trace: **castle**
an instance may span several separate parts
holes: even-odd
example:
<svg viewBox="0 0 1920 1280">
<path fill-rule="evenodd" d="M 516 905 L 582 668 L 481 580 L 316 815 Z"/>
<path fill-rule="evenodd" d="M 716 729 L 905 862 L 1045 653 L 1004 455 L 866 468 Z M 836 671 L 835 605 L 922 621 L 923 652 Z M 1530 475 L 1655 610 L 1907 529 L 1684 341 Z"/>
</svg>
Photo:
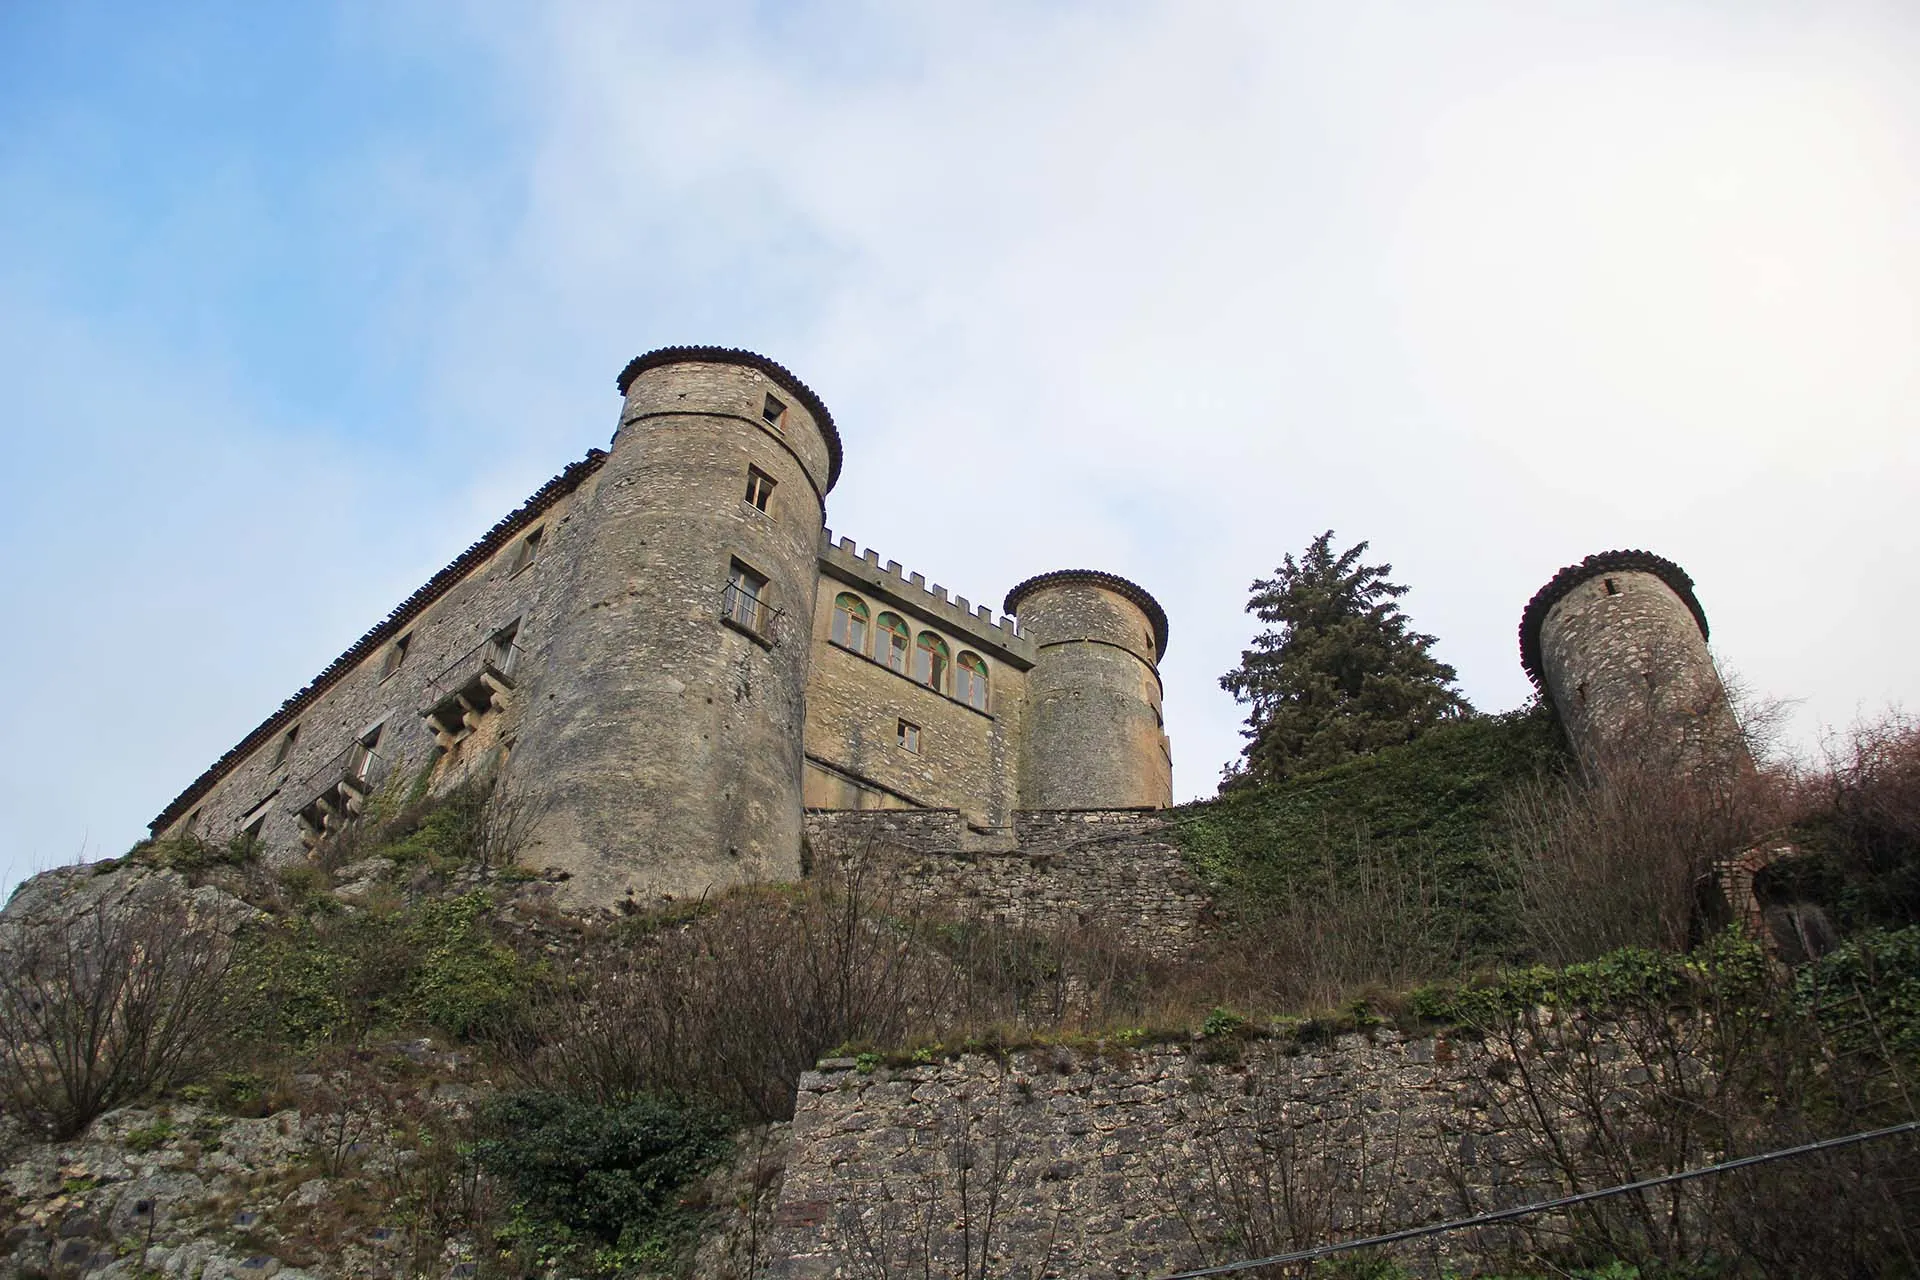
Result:
<svg viewBox="0 0 1920 1280">
<path fill-rule="evenodd" d="M 973 832 L 1011 831 L 1017 811 L 1149 810 L 1171 803 L 1171 764 L 1158 671 L 1169 622 L 1153 596 L 1120 576 L 1086 569 L 1043 573 L 1012 588 L 999 616 L 827 531 L 824 502 L 841 472 L 841 441 L 827 406 L 787 369 L 753 352 L 678 346 L 636 357 L 617 379 L 624 404 L 611 445 L 568 467 L 390 614 L 188 787 L 150 824 L 155 836 L 248 837 L 272 860 L 292 859 L 353 818 L 382 788 L 442 790 L 485 768 L 540 800 L 529 861 L 568 872 L 568 896 L 584 902 L 688 896 L 744 880 L 792 880 L 802 873 L 803 811 L 907 809 L 953 812 Z"/>
<path fill-rule="evenodd" d="M 827 531 L 824 501 L 841 471 L 841 440 L 825 404 L 791 372 L 756 353 L 713 347 L 668 347 L 633 359 L 617 379 L 624 404 L 611 445 L 568 467 L 412 596 L 190 785 L 150 824 L 156 837 L 248 838 L 271 860 L 293 859 L 354 818 L 381 789 L 441 791 L 484 769 L 539 801 L 528 860 L 566 873 L 569 898 L 586 903 L 693 896 L 744 880 L 791 880 L 802 874 L 808 815 L 907 809 L 948 819 L 918 826 L 921 846 L 1014 849 L 1037 814 L 1149 811 L 1171 804 L 1171 759 L 1157 665 L 1169 639 L 1166 612 L 1142 587 L 1108 572 L 1063 569 L 1027 579 L 1007 593 L 1001 617 Z M 1521 659 L 1586 763 L 1660 741 L 1696 760 L 1744 758 L 1688 575 L 1670 561 L 1638 551 L 1606 553 L 1560 571 L 1528 604 L 1521 623 Z"/>
</svg>

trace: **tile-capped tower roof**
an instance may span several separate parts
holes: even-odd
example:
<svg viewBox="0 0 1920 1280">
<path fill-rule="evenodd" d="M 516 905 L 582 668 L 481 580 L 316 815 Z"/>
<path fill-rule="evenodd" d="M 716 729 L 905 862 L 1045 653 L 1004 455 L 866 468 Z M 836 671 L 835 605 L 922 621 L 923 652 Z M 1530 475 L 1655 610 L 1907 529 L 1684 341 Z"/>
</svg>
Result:
<svg viewBox="0 0 1920 1280">
<path fill-rule="evenodd" d="M 755 369 L 778 382 L 801 401 L 820 430 L 828 449 L 829 467 L 826 489 L 831 491 L 839 476 L 842 464 L 842 444 L 831 413 L 815 392 L 784 366 L 760 354 L 743 349 L 714 346 L 669 346 L 656 349 L 635 357 L 624 367 L 617 380 L 617 389 L 624 397 L 635 378 L 649 370 L 679 363 L 728 364 Z"/>
<path fill-rule="evenodd" d="M 1163 657 L 1167 648 L 1169 625 L 1165 610 L 1143 587 L 1121 576 L 1092 569 L 1068 569 L 1048 572 L 1024 580 L 1009 591 L 1002 606 L 1004 613 L 1017 615 L 1020 601 L 1034 591 L 1046 587 L 1077 581 L 1086 582 L 1115 592 L 1141 609 L 1152 623 L 1155 634 L 1155 658 Z"/>
<path fill-rule="evenodd" d="M 1656 554 L 1640 550 L 1615 550 L 1588 556 L 1579 563 L 1562 568 L 1532 597 L 1525 609 L 1518 629 L 1522 664 L 1535 687 L 1545 689 L 1540 632 L 1549 610 L 1582 582 L 1611 571 L 1640 571 L 1659 577 L 1687 607 L 1697 623 L 1703 640 L 1709 638 L 1708 623 L 1703 609 L 1693 591 L 1693 580 L 1679 565 Z"/>
</svg>

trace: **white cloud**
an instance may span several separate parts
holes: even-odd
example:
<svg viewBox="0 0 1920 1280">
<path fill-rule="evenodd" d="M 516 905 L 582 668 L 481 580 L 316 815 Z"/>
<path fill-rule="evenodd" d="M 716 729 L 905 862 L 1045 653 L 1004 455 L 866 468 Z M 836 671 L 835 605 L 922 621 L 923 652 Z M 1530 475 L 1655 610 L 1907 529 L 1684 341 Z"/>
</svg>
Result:
<svg viewBox="0 0 1920 1280">
<path fill-rule="evenodd" d="M 1324 527 L 1365 538 L 1417 588 L 1407 602 L 1484 707 L 1524 697 L 1512 634 L 1523 602 L 1561 564 L 1612 546 L 1648 545 L 1694 571 L 1726 658 L 1771 692 L 1808 698 L 1800 731 L 1913 691 L 1888 638 L 1913 624 L 1912 606 L 1870 587 L 1914 550 L 1900 507 L 1914 470 L 1901 410 L 1912 398 L 1920 270 L 1905 215 L 1915 205 L 1920 114 L 1907 76 L 1916 28 L 1898 9 L 1718 13 L 1709 8 L 1300 7 L 1220 5 L 922 10 L 828 7 L 770 33 L 737 21 L 699 27 L 623 6 L 560 10 L 544 41 L 512 35 L 523 94 L 547 114 L 528 221 L 488 289 L 565 288 L 576 334 L 762 344 L 820 388 L 841 419 L 849 451 L 834 526 L 978 598 L 1037 570 L 1082 562 L 1134 575 L 1167 603 L 1175 624 L 1168 674 L 1182 793 L 1204 792 L 1235 745 L 1236 709 L 1212 685 L 1245 640 L 1244 585 Z M 888 60 L 827 75 L 836 34 L 857 23 Z M 1834 662 L 1846 650 L 1877 652 L 1875 664 Z M 1847 594 L 1806 588 L 1861 577 Z"/>
</svg>

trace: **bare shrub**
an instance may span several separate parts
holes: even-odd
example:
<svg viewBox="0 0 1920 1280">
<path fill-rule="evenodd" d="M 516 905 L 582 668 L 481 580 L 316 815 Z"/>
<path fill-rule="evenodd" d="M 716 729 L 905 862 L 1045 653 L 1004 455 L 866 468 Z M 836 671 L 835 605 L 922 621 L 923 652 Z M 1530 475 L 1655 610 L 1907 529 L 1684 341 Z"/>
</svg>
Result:
<svg viewBox="0 0 1920 1280">
<path fill-rule="evenodd" d="M 1508 1117 L 1499 1159 L 1528 1182 L 1542 1175 L 1561 1194 L 1585 1191 L 1888 1124 L 1915 1115 L 1905 1077 L 1913 1066 L 1872 1035 L 1835 1036 L 1836 1026 L 1854 1031 L 1877 1016 L 1869 1004 L 1838 991 L 1811 1002 L 1776 980 L 1753 943 L 1722 941 L 1700 953 L 1687 971 L 1643 954 L 1609 957 L 1582 977 L 1612 987 L 1604 1008 L 1532 1001 L 1482 1029 L 1500 1049 L 1503 1067 L 1488 1074 L 1493 1113 Z M 1571 1264 L 1618 1259 L 1657 1274 L 1681 1274 L 1710 1263 L 1740 1274 L 1831 1276 L 1915 1274 L 1920 1236 L 1920 1176 L 1913 1173 L 1910 1140 L 1828 1152 L 1592 1201 L 1514 1229 L 1528 1257 Z M 1468 1212 L 1493 1207 L 1468 1197 Z M 1677 991 L 1670 979 L 1691 974 Z"/>
<path fill-rule="evenodd" d="M 1136 1020 L 1161 995 L 1154 966 L 1098 928 L 1063 924 L 1049 930 L 1025 930 L 986 917 L 942 918 L 903 901 L 864 857 L 834 861 L 804 885 L 790 889 L 745 888 L 678 920 L 629 920 L 541 1000 L 516 1042 L 504 1046 L 513 1069 L 531 1086 L 611 1102 L 645 1092 L 708 1096 L 747 1118 L 789 1119 L 799 1077 L 828 1051 L 1012 1037 L 1033 1030 Z"/>
<path fill-rule="evenodd" d="M 905 1039 L 921 1013 L 942 1004 L 951 969 L 931 964 L 917 941 L 917 921 L 890 918 L 857 869 L 843 876 L 827 876 L 791 892 L 750 888 L 728 896 L 710 912 L 664 929 L 632 946 L 627 938 L 597 950 L 536 1014 L 529 1044 L 515 1057 L 522 1076 L 540 1087 L 612 1103 L 646 1091 L 708 1095 L 755 1119 L 789 1119 L 799 1076 L 829 1049 L 848 1042 L 897 1043 Z"/>
<path fill-rule="evenodd" d="M 9 1109 L 42 1125 L 58 1137 L 72 1136 L 105 1111 L 190 1078 L 210 1065 L 221 1046 L 229 1010 L 227 980 L 232 958 L 232 943 L 217 922 L 196 918 L 184 903 L 148 902 L 94 906 L 72 916 L 29 921 L 19 926 L 0 961 L 0 1094 Z"/>
<path fill-rule="evenodd" d="M 1572 963 L 1627 946 L 1683 951 L 1692 939 L 1701 887 L 1716 863 L 1749 846 L 1778 819 L 1768 780 L 1752 772 L 1718 778 L 1670 768 L 1657 761 L 1621 759 L 1583 779 L 1543 779 L 1516 789 L 1506 800 L 1503 815 L 1519 897 L 1522 936 L 1529 953 L 1553 963 Z"/>
</svg>

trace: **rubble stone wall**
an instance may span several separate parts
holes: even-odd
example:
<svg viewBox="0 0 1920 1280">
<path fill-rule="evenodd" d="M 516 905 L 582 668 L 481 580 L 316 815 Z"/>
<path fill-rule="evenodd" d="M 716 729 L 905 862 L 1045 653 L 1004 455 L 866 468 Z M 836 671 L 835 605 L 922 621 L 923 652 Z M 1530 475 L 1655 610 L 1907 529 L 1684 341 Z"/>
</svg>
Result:
<svg viewBox="0 0 1920 1280">
<path fill-rule="evenodd" d="M 1090 925 L 1112 928 L 1124 940 L 1154 955 L 1184 954 L 1198 942 L 1212 905 L 1206 887 L 1187 867 L 1158 813 L 1136 810 L 1017 812 L 1011 827 L 984 829 L 972 826 L 955 810 L 810 811 L 806 821 L 815 863 L 864 857 L 870 870 L 909 901 L 941 912 L 972 913 L 1023 927 L 1045 930 Z"/>
<path fill-rule="evenodd" d="M 1473 1039 L 1414 1038 L 1384 1031 L 1302 1051 L 1263 1041 L 1211 1062 L 1205 1045 L 1170 1045 L 1098 1055 L 1059 1047 L 864 1072 L 854 1059 L 829 1060 L 802 1079 L 789 1159 L 774 1220 L 768 1280 L 814 1280 L 878 1273 L 1151 1276 L 1246 1256 L 1246 1242 L 1292 1248 L 1291 1229 L 1303 1245 L 1527 1202 L 1550 1193 L 1553 1179 L 1511 1122 L 1489 1077 L 1500 1075 L 1502 1048 Z M 1492 1242 L 1456 1236 L 1402 1260 L 1437 1272 L 1445 1250 Z"/>
</svg>

